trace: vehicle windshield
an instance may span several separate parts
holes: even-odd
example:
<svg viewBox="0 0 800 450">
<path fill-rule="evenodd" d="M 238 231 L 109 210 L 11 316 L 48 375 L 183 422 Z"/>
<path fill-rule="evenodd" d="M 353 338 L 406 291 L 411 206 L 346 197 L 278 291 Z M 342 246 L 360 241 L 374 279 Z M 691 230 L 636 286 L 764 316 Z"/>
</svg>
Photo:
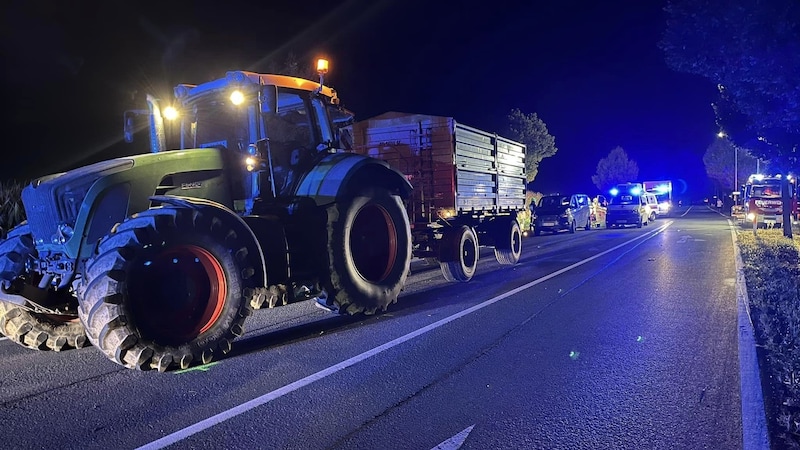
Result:
<svg viewBox="0 0 800 450">
<path fill-rule="evenodd" d="M 612 196 L 608 204 L 615 205 L 628 205 L 638 203 L 638 198 L 630 194 L 622 193 L 616 196 Z"/>
<path fill-rule="evenodd" d="M 781 196 L 781 186 L 778 184 L 766 184 L 762 185 L 753 185 L 751 189 L 751 196 L 756 197 L 774 197 L 776 198 Z"/>
<path fill-rule="evenodd" d="M 562 204 L 562 202 L 568 202 L 568 198 L 560 196 L 546 196 L 548 197 L 543 197 L 540 201 L 539 207 L 547 208 L 550 207 L 560 207 Z"/>
<path fill-rule="evenodd" d="M 250 143 L 248 130 L 247 109 L 237 107 L 229 103 L 215 99 L 201 100 L 194 104 L 194 123 L 184 123 L 184 138 L 181 148 L 214 147 L 220 146 L 239 151 L 245 151 Z"/>
</svg>

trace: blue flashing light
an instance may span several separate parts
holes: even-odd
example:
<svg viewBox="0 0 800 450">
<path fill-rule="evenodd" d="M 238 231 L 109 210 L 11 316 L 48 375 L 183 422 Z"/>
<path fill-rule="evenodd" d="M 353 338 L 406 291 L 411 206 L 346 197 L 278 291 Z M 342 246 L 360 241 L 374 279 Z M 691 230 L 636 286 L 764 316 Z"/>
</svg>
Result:
<svg viewBox="0 0 800 450">
<path fill-rule="evenodd" d="M 638 187 L 632 187 L 630 191 L 632 195 L 640 195 L 641 193 L 641 189 Z"/>
<path fill-rule="evenodd" d="M 619 190 L 616 188 L 612 188 L 609 192 L 611 196 L 615 196 L 619 194 Z"/>
</svg>

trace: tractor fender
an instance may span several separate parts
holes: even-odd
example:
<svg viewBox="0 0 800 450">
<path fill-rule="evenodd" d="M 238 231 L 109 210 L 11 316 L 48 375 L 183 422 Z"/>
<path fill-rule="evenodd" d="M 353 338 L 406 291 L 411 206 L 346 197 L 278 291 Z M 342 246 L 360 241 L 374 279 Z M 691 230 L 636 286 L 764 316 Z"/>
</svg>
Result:
<svg viewBox="0 0 800 450">
<path fill-rule="evenodd" d="M 258 239 L 252 229 L 244 219 L 236 213 L 228 208 L 224 205 L 211 200 L 191 197 L 173 196 L 151 196 L 150 199 L 154 204 L 168 204 L 174 206 L 197 210 L 207 213 L 211 212 L 216 217 L 223 221 L 226 226 L 232 229 L 242 236 L 245 241 L 246 241 L 249 253 L 258 255 L 256 263 L 260 266 L 254 269 L 256 270 L 257 282 L 264 286 L 267 286 L 267 267 L 264 253 Z"/>
<path fill-rule="evenodd" d="M 324 206 L 353 195 L 367 187 L 383 187 L 405 199 L 409 197 L 413 189 L 407 178 L 400 172 L 393 168 L 385 161 L 354 153 L 343 152 L 330 154 L 321 159 L 311 170 L 303 176 L 294 193 L 295 196 L 312 198 L 317 206 Z"/>
</svg>

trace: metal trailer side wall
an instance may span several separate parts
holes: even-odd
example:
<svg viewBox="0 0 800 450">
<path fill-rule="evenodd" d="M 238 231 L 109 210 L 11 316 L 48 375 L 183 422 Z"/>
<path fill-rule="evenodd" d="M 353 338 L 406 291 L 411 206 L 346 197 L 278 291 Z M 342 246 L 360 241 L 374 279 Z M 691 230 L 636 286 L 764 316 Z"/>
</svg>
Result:
<svg viewBox="0 0 800 450">
<path fill-rule="evenodd" d="M 524 209 L 526 184 L 525 173 L 525 146 L 521 144 L 478 129 L 459 124 L 451 117 L 398 113 L 387 113 L 352 125 L 354 152 L 384 160 L 407 177 L 415 190 L 407 207 L 412 222 L 418 224 L 436 222 L 440 210 L 454 210 L 459 215 L 489 215 L 501 212 L 520 211 Z"/>
</svg>

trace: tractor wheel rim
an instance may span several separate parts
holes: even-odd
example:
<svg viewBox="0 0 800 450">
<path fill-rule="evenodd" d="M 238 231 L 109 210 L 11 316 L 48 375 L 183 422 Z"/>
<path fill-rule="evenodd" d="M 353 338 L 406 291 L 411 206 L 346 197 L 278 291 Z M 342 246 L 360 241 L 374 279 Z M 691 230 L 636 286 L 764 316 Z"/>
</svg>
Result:
<svg viewBox="0 0 800 450">
<path fill-rule="evenodd" d="M 179 345 L 187 342 L 212 328 L 222 315 L 228 293 L 225 273 L 220 262 L 211 252 L 199 246 L 190 244 L 182 244 L 167 249 L 145 262 L 132 281 L 131 291 L 134 316 L 142 334 L 146 337 L 165 345 Z"/>
<path fill-rule="evenodd" d="M 371 282 L 380 282 L 388 278 L 394 267 L 398 252 L 397 232 L 393 221 L 387 210 L 378 204 L 369 204 L 359 210 L 352 224 L 350 239 L 351 243 L 350 250 L 354 265 L 360 276 Z"/>
</svg>

